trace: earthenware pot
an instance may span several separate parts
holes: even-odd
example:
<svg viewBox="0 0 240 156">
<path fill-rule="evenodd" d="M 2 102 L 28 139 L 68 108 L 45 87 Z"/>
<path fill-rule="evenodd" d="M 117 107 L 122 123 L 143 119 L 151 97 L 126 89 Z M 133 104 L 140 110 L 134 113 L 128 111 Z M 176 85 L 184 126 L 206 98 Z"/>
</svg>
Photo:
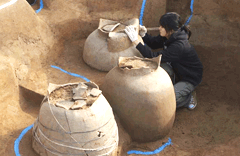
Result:
<svg viewBox="0 0 240 156">
<path fill-rule="evenodd" d="M 128 57 L 134 56 L 143 57 L 140 53 L 135 47 L 130 40 L 124 30 L 126 26 L 131 25 L 135 26 L 136 30 L 139 31 L 139 20 L 137 19 L 133 19 L 122 23 L 115 21 L 103 19 L 100 19 L 99 27 L 89 35 L 85 42 L 83 54 L 83 60 L 90 66 L 96 69 L 103 71 L 110 71 L 112 68 L 116 66 L 118 62 L 118 58 L 121 56 Z M 143 39 L 139 36 L 139 41 L 143 43 Z"/>
<path fill-rule="evenodd" d="M 49 95 L 46 97 L 41 106 L 38 118 L 34 124 L 33 133 L 33 141 L 32 145 L 35 151 L 42 156 L 69 155 L 69 156 L 80 155 L 96 156 L 99 155 L 110 155 L 118 145 L 118 128 L 111 108 L 109 104 L 98 88 L 99 87 L 93 83 L 78 83 L 69 84 L 53 87 L 53 89 L 49 89 Z M 91 92 L 89 89 L 90 86 Z"/>
<path fill-rule="evenodd" d="M 160 57 L 152 59 L 132 57 L 129 58 L 125 57 L 121 57 L 117 66 L 110 71 L 106 76 L 103 83 L 100 87 L 104 95 L 116 113 L 125 129 L 130 135 L 134 141 L 143 142 L 155 141 L 164 137 L 168 134 L 172 127 L 175 119 L 176 103 L 174 89 L 173 85 L 170 78 L 163 68 L 160 67 Z"/>
</svg>

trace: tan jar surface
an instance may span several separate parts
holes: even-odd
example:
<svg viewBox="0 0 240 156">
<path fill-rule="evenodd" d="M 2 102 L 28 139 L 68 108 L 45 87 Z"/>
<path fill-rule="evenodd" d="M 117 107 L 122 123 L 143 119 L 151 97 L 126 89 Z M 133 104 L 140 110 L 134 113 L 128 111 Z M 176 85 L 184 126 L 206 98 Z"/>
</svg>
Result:
<svg viewBox="0 0 240 156">
<path fill-rule="evenodd" d="M 120 22 L 110 20 L 100 19 L 99 27 L 89 35 L 84 45 L 83 58 L 84 62 L 90 66 L 101 71 L 109 71 L 117 65 L 119 57 L 131 57 L 135 56 L 142 57 L 141 53 L 137 50 L 128 37 L 124 30 L 127 25 L 132 25 L 136 27 L 137 31 L 139 31 L 139 20 L 137 19 L 132 19 L 124 22 L 118 23 Z M 143 43 L 143 39 L 139 36 L 139 42 Z"/>
<path fill-rule="evenodd" d="M 166 72 L 159 65 L 157 58 L 153 59 L 144 59 L 140 68 L 139 64 L 134 66 L 134 61 L 131 63 L 133 66 L 132 66 L 127 63 L 122 64 L 122 61 L 126 61 L 127 58 L 119 58 L 119 65 L 112 69 L 106 76 L 104 82 L 101 87 L 104 95 L 120 119 L 122 124 L 127 131 L 131 136 L 134 141 L 145 142 L 154 141 L 160 139 L 164 137 L 168 134 L 172 127 L 174 122 L 175 117 L 176 105 L 175 95 L 173 85 L 170 78 Z M 143 58 L 136 58 L 138 61 Z M 145 63 L 150 61 L 152 63 Z"/>
</svg>

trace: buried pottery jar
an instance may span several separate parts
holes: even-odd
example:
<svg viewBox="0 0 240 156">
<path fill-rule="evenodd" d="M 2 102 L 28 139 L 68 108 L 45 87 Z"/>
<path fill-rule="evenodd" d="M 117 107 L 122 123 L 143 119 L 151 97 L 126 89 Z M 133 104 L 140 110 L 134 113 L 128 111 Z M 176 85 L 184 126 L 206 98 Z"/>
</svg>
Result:
<svg viewBox="0 0 240 156">
<path fill-rule="evenodd" d="M 110 155 L 118 147 L 118 128 L 113 114 L 112 109 L 100 90 L 97 85 L 91 82 L 85 83 L 74 83 L 62 85 L 55 85 L 51 84 L 48 89 L 48 94 L 44 99 L 41 106 L 38 118 L 34 124 L 33 131 L 33 140 L 32 144 L 33 148 L 39 155 L 44 156 L 67 155 L 71 156 L 80 155 L 96 156 L 101 155 Z"/>
<path fill-rule="evenodd" d="M 124 30 L 126 26 L 131 25 L 135 26 L 135 27 L 138 33 L 139 31 L 139 21 L 138 19 L 134 19 L 121 23 L 115 21 L 103 19 L 100 19 L 99 27 L 89 35 L 85 42 L 83 54 L 83 59 L 85 63 L 94 68 L 103 71 L 109 71 L 117 65 L 118 59 L 120 56 L 125 57 L 131 57 L 135 56 L 142 57 L 141 53 L 137 50 L 128 37 Z M 143 43 L 143 41 L 141 37 L 139 35 L 138 40 Z"/>
<path fill-rule="evenodd" d="M 162 138 L 166 136 L 170 131 L 173 125 L 175 118 L 176 104 L 174 88 L 170 78 L 165 70 L 160 67 L 160 63 L 161 55 L 157 58 L 152 59 L 133 57 L 120 57 L 118 65 L 114 68 L 107 74 L 101 87 L 103 94 L 106 98 L 112 107 L 114 111 L 120 119 L 121 123 L 134 141 L 141 142 L 148 142 L 157 140 Z"/>
</svg>

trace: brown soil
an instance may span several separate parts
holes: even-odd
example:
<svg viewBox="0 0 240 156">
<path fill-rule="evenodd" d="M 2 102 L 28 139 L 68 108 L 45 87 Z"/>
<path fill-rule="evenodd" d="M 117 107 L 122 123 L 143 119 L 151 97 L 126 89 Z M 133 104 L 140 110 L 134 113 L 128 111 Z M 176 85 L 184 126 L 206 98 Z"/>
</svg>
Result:
<svg viewBox="0 0 240 156">
<path fill-rule="evenodd" d="M 88 35 L 96 29 L 100 18 L 116 20 L 126 20 L 139 16 L 142 0 L 103 0 L 99 1 L 93 0 L 44 0 L 44 8 L 39 14 L 35 14 L 33 9 L 39 8 L 39 0 L 35 6 L 31 7 L 26 0 L 19 0 L 10 6 L 1 10 L 0 35 L 0 72 L 1 101 L 0 112 L 0 155 L 7 156 L 14 156 L 14 142 L 24 128 L 32 124 L 37 118 L 41 101 L 46 94 L 48 83 L 63 84 L 85 80 L 68 75 L 49 66 L 56 65 L 68 71 L 83 75 L 100 86 L 106 73 L 91 68 L 85 64 L 82 58 L 83 46 Z M 166 148 L 158 155 L 175 156 L 240 156 L 240 91 L 240 52 L 240 20 L 239 1 L 233 0 L 200 0 L 194 2 L 194 15 L 190 23 L 193 34 L 190 41 L 195 47 L 204 67 L 203 82 L 197 87 L 198 107 L 192 111 L 185 109 L 177 110 L 175 123 L 170 133 L 162 140 L 150 143 L 140 144 L 132 142 L 129 136 L 124 130 L 116 116 L 119 129 L 120 140 L 118 150 L 113 155 L 124 156 L 129 149 L 136 149 L 146 151 L 154 150 L 167 141 L 168 137 L 172 138 L 173 145 Z M 160 16 L 167 11 L 174 11 L 179 13 L 184 21 L 189 15 L 190 0 L 170 0 L 166 1 L 152 0 L 147 2 L 144 15 L 143 22 L 146 27 L 156 27 Z M 20 154 L 24 156 L 37 156 L 31 146 L 32 135 L 30 130 L 23 138 L 20 144 Z M 6 4 L 10 0 L 1 0 L 0 5 Z M 157 31 L 152 31 L 151 34 L 157 34 Z"/>
</svg>

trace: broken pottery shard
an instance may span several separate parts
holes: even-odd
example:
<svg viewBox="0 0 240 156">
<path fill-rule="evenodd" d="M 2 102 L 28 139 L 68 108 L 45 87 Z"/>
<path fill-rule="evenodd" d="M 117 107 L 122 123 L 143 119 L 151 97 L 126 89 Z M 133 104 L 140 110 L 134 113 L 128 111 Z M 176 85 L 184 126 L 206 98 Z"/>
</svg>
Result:
<svg viewBox="0 0 240 156">
<path fill-rule="evenodd" d="M 100 87 L 96 86 L 98 85 L 93 82 L 86 82 L 85 84 L 89 87 L 93 88 L 97 88 L 98 89 Z"/>
<path fill-rule="evenodd" d="M 87 99 L 87 94 L 86 89 L 84 92 L 82 91 L 83 92 L 79 91 L 81 92 L 76 92 L 73 97 L 74 100 L 82 100 Z"/>
<path fill-rule="evenodd" d="M 96 101 L 97 97 L 95 97 L 89 96 L 86 102 L 88 107 L 89 106 L 90 106 Z"/>
<path fill-rule="evenodd" d="M 59 107 L 66 108 L 64 109 L 69 110 L 70 109 L 73 104 L 74 106 L 74 102 L 70 101 L 60 101 L 56 103 L 56 106 Z"/>
<path fill-rule="evenodd" d="M 87 92 L 86 92 L 88 87 L 89 86 L 87 86 L 84 84 L 82 84 L 80 83 L 77 88 L 73 89 L 74 96 L 73 97 L 74 100 L 86 99 L 87 97 Z"/>
<path fill-rule="evenodd" d="M 99 96 L 102 92 L 101 90 L 94 88 L 90 91 L 90 95 L 91 95 L 95 97 Z"/>
<path fill-rule="evenodd" d="M 85 91 L 88 87 L 88 86 L 82 83 L 79 83 L 77 87 L 73 89 L 73 92 L 74 94 L 80 90 L 78 89 L 83 89 L 81 90 L 85 89 Z"/>
<path fill-rule="evenodd" d="M 114 29 L 120 25 L 120 23 L 118 23 L 114 25 L 109 24 L 111 25 L 107 25 L 103 27 L 102 28 L 102 29 L 108 32 L 112 32 Z"/>
<path fill-rule="evenodd" d="M 72 109 L 79 109 L 86 105 L 87 104 L 85 100 L 79 100 L 75 101 L 71 108 Z"/>
</svg>

